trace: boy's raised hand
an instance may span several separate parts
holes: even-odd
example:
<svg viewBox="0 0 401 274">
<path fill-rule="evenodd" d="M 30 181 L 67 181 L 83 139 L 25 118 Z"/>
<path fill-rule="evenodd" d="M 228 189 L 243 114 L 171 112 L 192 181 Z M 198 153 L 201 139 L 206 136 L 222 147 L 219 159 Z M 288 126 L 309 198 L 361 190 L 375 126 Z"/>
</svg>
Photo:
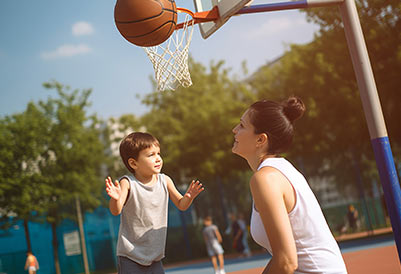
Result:
<svg viewBox="0 0 401 274">
<path fill-rule="evenodd" d="M 185 192 L 185 196 L 191 199 L 193 199 L 201 193 L 204 189 L 203 185 L 198 181 L 200 180 L 192 180 L 192 181 L 186 193 Z"/>
<path fill-rule="evenodd" d="M 121 187 L 118 181 L 116 180 L 114 184 L 110 176 L 105 179 L 106 185 L 106 191 L 109 196 L 114 199 L 117 200 L 120 198 L 121 194 Z"/>
</svg>

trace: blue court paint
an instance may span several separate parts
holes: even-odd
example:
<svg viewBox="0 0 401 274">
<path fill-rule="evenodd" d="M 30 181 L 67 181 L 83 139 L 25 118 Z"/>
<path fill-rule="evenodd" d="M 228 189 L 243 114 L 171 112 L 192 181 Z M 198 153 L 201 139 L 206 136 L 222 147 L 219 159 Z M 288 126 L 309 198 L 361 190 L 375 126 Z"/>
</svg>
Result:
<svg viewBox="0 0 401 274">
<path fill-rule="evenodd" d="M 397 245 L 398 255 L 401 262 L 401 190 L 397 174 L 388 137 L 384 137 L 378 138 L 371 140 L 382 185 L 384 193 L 385 199 L 391 222 L 394 234 L 395 240 Z"/>
<path fill-rule="evenodd" d="M 271 258 L 271 255 L 267 253 L 261 253 L 255 254 L 248 258 L 225 258 L 225 270 L 227 273 L 231 272 L 238 271 L 255 268 L 265 267 Z M 165 266 L 165 272 L 168 274 L 186 274 L 190 273 L 192 274 L 196 274 L 215 273 L 210 259 L 206 259 L 202 262 L 172 267 Z"/>
<path fill-rule="evenodd" d="M 354 252 L 373 248 L 377 248 L 395 245 L 394 236 L 391 232 L 387 234 L 377 235 L 371 236 L 364 238 L 354 239 L 352 240 L 342 241 L 338 243 L 342 253 Z"/>
</svg>

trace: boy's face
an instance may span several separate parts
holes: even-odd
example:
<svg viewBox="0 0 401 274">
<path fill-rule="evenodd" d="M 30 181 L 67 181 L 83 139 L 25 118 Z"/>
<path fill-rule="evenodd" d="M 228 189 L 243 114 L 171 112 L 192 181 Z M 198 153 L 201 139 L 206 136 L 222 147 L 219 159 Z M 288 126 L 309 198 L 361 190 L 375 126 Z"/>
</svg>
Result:
<svg viewBox="0 0 401 274">
<path fill-rule="evenodd" d="M 160 147 L 155 145 L 152 145 L 152 146 L 143 150 L 139 152 L 138 158 L 137 160 L 133 160 L 130 164 L 133 169 L 137 172 L 143 175 L 151 175 L 160 173 L 161 169 L 162 169 L 163 161 L 160 154 Z"/>
</svg>

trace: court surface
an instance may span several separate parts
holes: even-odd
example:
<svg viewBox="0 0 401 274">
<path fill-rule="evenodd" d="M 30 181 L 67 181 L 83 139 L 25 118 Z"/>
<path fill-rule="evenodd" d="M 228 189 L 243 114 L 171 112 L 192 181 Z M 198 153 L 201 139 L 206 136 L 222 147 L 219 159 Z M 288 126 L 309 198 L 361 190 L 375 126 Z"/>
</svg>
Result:
<svg viewBox="0 0 401 274">
<path fill-rule="evenodd" d="M 339 243 L 349 274 L 401 274 L 401 268 L 394 239 L 392 234 L 386 234 L 377 236 L 344 241 Z M 249 258 L 237 258 L 229 257 L 225 258 L 225 269 L 227 273 L 238 274 L 260 274 L 268 261 L 271 257 L 268 253 L 260 252 Z M 208 259 L 191 263 L 185 263 L 178 265 L 165 265 L 166 273 L 171 274 L 213 274 L 214 272 L 211 262 Z"/>
</svg>

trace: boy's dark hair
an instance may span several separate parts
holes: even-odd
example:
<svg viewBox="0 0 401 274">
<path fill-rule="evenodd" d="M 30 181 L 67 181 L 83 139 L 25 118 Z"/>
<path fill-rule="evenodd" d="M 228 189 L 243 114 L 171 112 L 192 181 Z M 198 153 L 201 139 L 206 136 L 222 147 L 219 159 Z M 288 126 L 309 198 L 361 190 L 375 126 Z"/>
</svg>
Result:
<svg viewBox="0 0 401 274">
<path fill-rule="evenodd" d="M 212 217 L 210 216 L 206 216 L 204 219 L 204 221 L 212 221 Z"/>
<path fill-rule="evenodd" d="M 133 132 L 128 135 L 121 141 L 119 149 L 121 158 L 124 164 L 129 171 L 134 174 L 136 172 L 130 166 L 128 161 L 131 158 L 138 160 L 139 152 L 150 147 L 153 145 L 160 147 L 160 143 L 155 137 L 148 133 L 140 132 Z"/>
</svg>

